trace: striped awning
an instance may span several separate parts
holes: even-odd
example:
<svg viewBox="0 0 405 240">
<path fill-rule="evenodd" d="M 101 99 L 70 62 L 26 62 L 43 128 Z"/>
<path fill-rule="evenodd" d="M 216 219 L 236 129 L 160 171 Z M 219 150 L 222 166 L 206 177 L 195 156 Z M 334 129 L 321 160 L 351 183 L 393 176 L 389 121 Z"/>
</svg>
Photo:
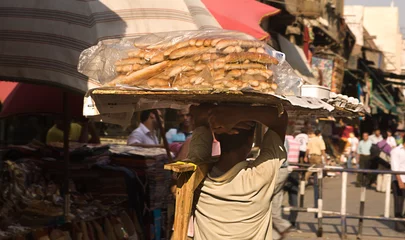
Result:
<svg viewBox="0 0 405 240">
<path fill-rule="evenodd" d="M 221 27 L 200 0 L 77 0 L 44 0 L 38 1 L 20 0 L 0 1 L 0 80 L 11 81 L 42 83 L 66 87 L 81 92 L 85 92 L 89 89 L 100 86 L 98 82 L 90 80 L 76 70 L 80 52 L 102 40 L 114 38 L 130 37 L 135 35 L 159 32 L 190 30 L 216 29 Z"/>
</svg>

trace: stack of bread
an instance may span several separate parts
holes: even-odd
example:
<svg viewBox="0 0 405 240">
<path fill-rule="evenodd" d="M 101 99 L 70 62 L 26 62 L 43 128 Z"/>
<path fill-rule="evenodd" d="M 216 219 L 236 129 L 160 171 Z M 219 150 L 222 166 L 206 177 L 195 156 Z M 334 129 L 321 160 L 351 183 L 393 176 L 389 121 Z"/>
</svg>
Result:
<svg viewBox="0 0 405 240">
<path fill-rule="evenodd" d="M 119 85 L 151 89 L 177 89 L 182 90 L 189 89 L 193 90 L 204 89 L 223 89 L 236 90 L 248 88 L 252 89 L 265 93 L 274 93 L 278 86 L 274 81 L 271 66 L 278 64 L 278 60 L 270 55 L 266 52 L 266 44 L 256 40 L 248 40 L 212 37 L 198 37 L 180 41 L 173 44 L 149 45 L 150 46 L 135 45 L 134 48 L 128 51 L 128 57 L 120 60 L 115 63 L 115 70 L 118 75 L 115 79 L 105 85 L 108 86 L 115 86 Z"/>
</svg>

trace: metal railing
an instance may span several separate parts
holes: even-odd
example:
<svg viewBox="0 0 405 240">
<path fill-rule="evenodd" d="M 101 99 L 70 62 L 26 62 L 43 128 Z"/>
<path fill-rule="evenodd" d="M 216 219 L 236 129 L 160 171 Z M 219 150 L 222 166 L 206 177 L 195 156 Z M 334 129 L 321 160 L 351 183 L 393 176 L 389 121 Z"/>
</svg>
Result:
<svg viewBox="0 0 405 240">
<path fill-rule="evenodd" d="M 294 164 L 295 166 L 306 167 L 310 168 L 299 168 L 292 170 L 301 173 L 301 178 L 299 190 L 299 207 L 284 207 L 283 210 L 287 212 L 292 212 L 290 211 L 315 213 L 315 216 L 318 220 L 317 236 L 322 238 L 323 232 L 323 218 L 341 218 L 341 239 L 347 239 L 347 218 L 359 219 L 357 239 L 362 239 L 363 229 L 363 224 L 364 220 L 372 220 L 395 221 L 405 222 L 405 218 L 400 218 L 390 217 L 391 179 L 392 175 L 405 174 L 405 171 L 372 170 L 366 169 L 347 169 L 315 168 L 308 164 Z M 366 188 L 365 180 L 366 178 L 366 174 L 384 174 L 386 188 L 384 210 L 384 216 L 365 216 Z M 325 172 L 338 172 L 342 173 L 341 200 L 341 208 L 340 212 L 323 210 L 323 180 Z M 360 205 L 359 214 L 351 213 L 347 213 L 346 205 L 347 199 L 347 183 L 348 173 L 363 173 L 362 178 L 362 183 L 360 189 Z M 305 186 L 306 184 L 304 175 L 308 171 L 315 172 L 314 184 L 315 206 L 312 208 L 304 208 Z"/>
</svg>

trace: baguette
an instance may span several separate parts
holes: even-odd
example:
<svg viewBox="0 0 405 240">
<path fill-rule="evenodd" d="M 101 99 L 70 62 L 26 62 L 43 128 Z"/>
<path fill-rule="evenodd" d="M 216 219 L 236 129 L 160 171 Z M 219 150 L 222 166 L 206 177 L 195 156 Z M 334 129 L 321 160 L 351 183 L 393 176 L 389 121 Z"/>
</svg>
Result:
<svg viewBox="0 0 405 240">
<path fill-rule="evenodd" d="M 158 74 L 164 70 L 169 64 L 168 60 L 163 62 L 149 66 L 145 68 L 135 72 L 133 72 L 127 76 L 121 77 L 123 76 L 119 76 L 115 79 L 114 80 L 107 84 L 107 86 L 114 86 L 117 84 L 133 84 L 145 79 L 150 78 Z"/>
<path fill-rule="evenodd" d="M 260 75 L 266 78 L 266 79 L 270 79 L 273 75 L 273 71 L 268 69 L 248 69 L 246 72 L 246 74 L 251 75 Z"/>
<path fill-rule="evenodd" d="M 266 69 L 266 66 L 265 66 L 261 64 L 254 63 L 251 63 L 247 64 L 225 64 L 224 69 L 226 70 L 243 69 Z"/>
<path fill-rule="evenodd" d="M 160 63 L 158 62 L 163 62 L 165 59 L 163 52 L 161 52 L 155 55 L 150 59 L 150 63 L 153 64 Z"/>
<path fill-rule="evenodd" d="M 171 47 L 164 51 L 164 56 L 166 57 L 170 55 L 174 50 L 185 47 L 190 46 L 189 41 L 183 41 L 181 42 L 180 42 Z"/>
<path fill-rule="evenodd" d="M 165 87 L 170 87 L 170 85 L 169 81 L 165 79 L 156 78 L 152 78 L 147 80 L 147 85 L 152 88 L 156 87 L 160 88 Z"/>
<path fill-rule="evenodd" d="M 169 56 L 170 59 L 178 59 L 184 57 L 202 54 L 207 53 L 215 53 L 217 49 L 213 48 L 207 47 L 202 47 L 188 46 L 190 47 L 186 47 L 174 50 Z"/>
<path fill-rule="evenodd" d="M 222 50 L 229 46 L 239 46 L 245 48 L 252 48 L 252 47 L 256 48 L 261 47 L 265 47 L 265 44 L 262 42 L 254 40 L 247 40 L 229 39 L 225 39 L 221 40 L 215 45 L 216 49 Z"/>
<path fill-rule="evenodd" d="M 226 63 L 244 62 L 244 61 L 248 60 L 251 62 L 258 62 L 264 64 L 278 64 L 278 60 L 266 54 L 260 53 L 246 52 L 242 52 L 244 53 L 231 53 L 225 57 Z"/>
<path fill-rule="evenodd" d="M 230 46 L 226 48 L 222 51 L 225 53 L 238 53 L 243 52 L 243 49 L 239 46 Z"/>
<path fill-rule="evenodd" d="M 184 72 L 189 71 L 193 69 L 191 66 L 182 65 L 178 65 L 172 68 L 169 68 L 166 72 L 168 71 L 168 75 L 169 77 L 173 77 L 181 73 L 182 72 Z"/>
<path fill-rule="evenodd" d="M 238 69 L 233 69 L 235 70 L 230 70 L 232 71 L 228 72 L 227 76 L 230 77 L 240 77 L 242 75 L 242 71 Z"/>
<path fill-rule="evenodd" d="M 116 66 L 116 72 L 119 73 L 126 73 L 134 71 L 138 71 L 138 70 L 142 69 L 142 65 L 136 64 L 131 64 L 133 65 L 128 65 Z"/>
<path fill-rule="evenodd" d="M 132 58 L 122 59 L 116 62 L 115 65 L 116 66 L 128 65 L 135 64 L 146 64 L 146 61 L 144 59 L 138 58 L 134 57 L 136 58 Z"/>
</svg>

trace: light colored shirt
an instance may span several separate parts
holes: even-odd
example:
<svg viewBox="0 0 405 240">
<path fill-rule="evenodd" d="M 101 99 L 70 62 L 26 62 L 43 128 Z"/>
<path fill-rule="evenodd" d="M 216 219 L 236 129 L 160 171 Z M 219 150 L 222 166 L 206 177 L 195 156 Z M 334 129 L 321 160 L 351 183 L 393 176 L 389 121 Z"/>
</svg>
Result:
<svg viewBox="0 0 405 240">
<path fill-rule="evenodd" d="M 287 135 L 285 138 L 285 146 L 287 153 L 287 160 L 286 162 L 294 163 L 298 163 L 299 159 L 300 145 L 300 143 L 294 139 L 294 137 L 290 135 Z"/>
<path fill-rule="evenodd" d="M 394 137 L 392 136 L 388 137 L 387 138 L 387 143 L 393 148 L 395 148 L 397 145 L 397 143 Z"/>
<path fill-rule="evenodd" d="M 402 144 L 392 150 L 391 153 L 391 170 L 394 171 L 405 171 L 405 149 L 403 145 Z M 402 181 L 405 182 L 405 175 L 400 175 Z"/>
<path fill-rule="evenodd" d="M 323 140 L 323 139 L 318 136 L 317 136 L 310 138 L 308 142 L 308 147 L 307 147 L 309 151 L 309 155 L 321 155 L 322 153 L 326 148 L 325 144 Z"/>
<path fill-rule="evenodd" d="M 48 144 L 54 142 L 63 142 L 64 140 L 64 135 L 63 131 L 56 127 L 58 126 L 54 125 L 53 127 L 48 130 L 46 139 L 46 143 Z M 81 135 L 82 127 L 80 124 L 76 123 L 71 123 L 70 126 L 69 137 L 69 141 L 79 141 Z"/>
<path fill-rule="evenodd" d="M 159 141 L 155 133 L 151 132 L 145 125 L 141 123 L 138 128 L 133 131 L 130 135 L 127 142 L 127 145 L 135 144 L 139 144 L 158 145 L 159 143 Z"/>
<path fill-rule="evenodd" d="M 348 139 L 348 140 L 350 144 L 350 148 L 351 152 L 355 152 L 356 153 L 358 148 L 359 142 L 359 140 L 355 137 L 351 138 Z"/>
<path fill-rule="evenodd" d="M 302 133 L 298 134 L 295 138 L 295 140 L 299 142 L 300 144 L 300 151 L 305 152 L 306 152 L 307 148 L 308 141 L 309 139 L 308 135 L 304 133 Z"/>
<path fill-rule="evenodd" d="M 281 163 L 286 160 L 286 153 L 281 139 L 273 130 L 268 130 L 264 137 L 261 152 L 257 159 L 253 161 L 244 161 L 237 164 L 227 172 L 222 174 L 214 167 L 205 180 L 201 189 L 201 193 L 196 206 L 195 217 L 195 229 L 194 240 L 238 239 L 260 240 L 267 239 L 272 239 L 271 199 L 273 194 L 276 181 Z"/>
<path fill-rule="evenodd" d="M 384 139 L 383 138 L 381 135 L 378 137 L 377 136 L 373 134 L 374 135 L 370 135 L 369 138 L 369 140 L 373 143 L 371 144 L 376 144 Z"/>
<path fill-rule="evenodd" d="M 361 155 L 369 155 L 372 153 L 370 152 L 371 148 L 372 144 L 373 144 L 371 140 L 369 138 L 367 141 L 361 140 L 359 144 L 357 153 Z"/>
</svg>

